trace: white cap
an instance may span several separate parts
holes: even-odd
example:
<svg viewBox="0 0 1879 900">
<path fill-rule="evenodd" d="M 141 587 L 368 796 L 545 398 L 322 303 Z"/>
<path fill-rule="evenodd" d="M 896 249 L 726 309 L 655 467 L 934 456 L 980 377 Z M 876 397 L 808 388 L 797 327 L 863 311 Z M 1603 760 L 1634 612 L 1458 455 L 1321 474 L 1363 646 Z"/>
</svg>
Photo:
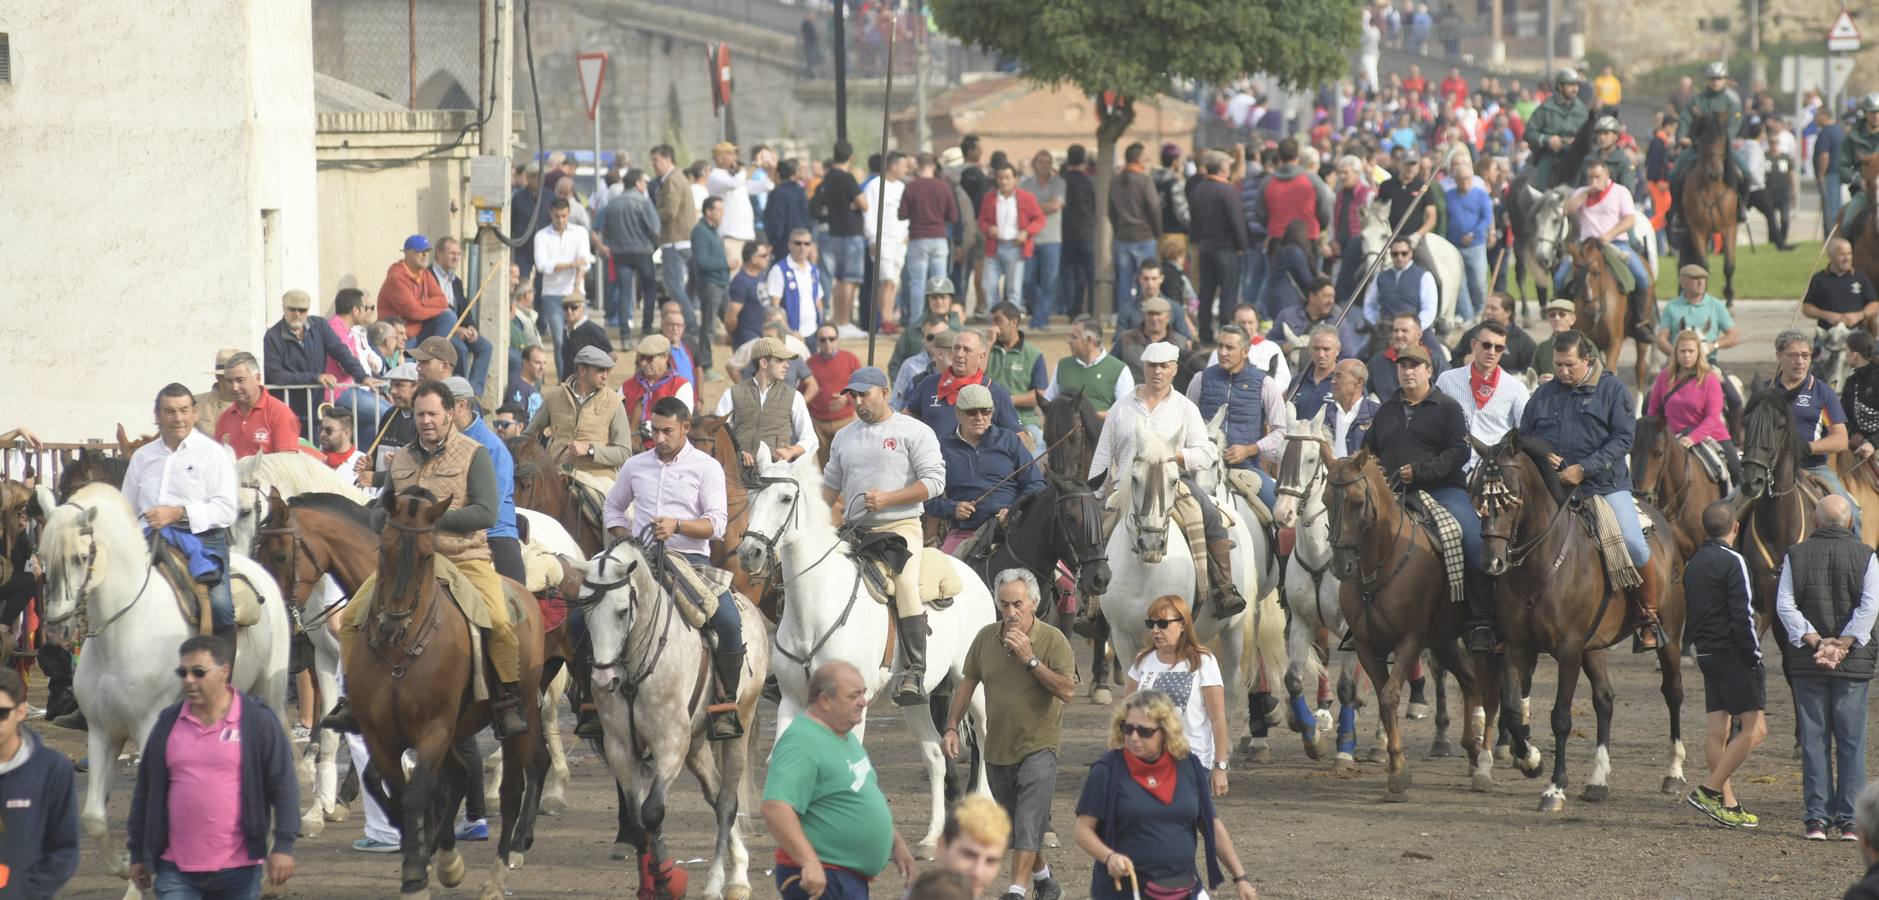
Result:
<svg viewBox="0 0 1879 900">
<path fill-rule="evenodd" d="M 1151 344 L 1143 350 L 1141 357 L 1142 363 L 1147 364 L 1173 363 L 1179 359 L 1179 350 L 1171 343 L 1163 341 Z"/>
</svg>

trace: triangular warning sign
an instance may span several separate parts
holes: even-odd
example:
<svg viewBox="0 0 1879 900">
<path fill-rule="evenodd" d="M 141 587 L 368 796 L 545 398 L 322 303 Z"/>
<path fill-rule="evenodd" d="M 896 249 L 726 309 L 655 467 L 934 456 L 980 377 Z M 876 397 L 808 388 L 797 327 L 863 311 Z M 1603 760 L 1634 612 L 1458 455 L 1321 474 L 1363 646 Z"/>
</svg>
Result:
<svg viewBox="0 0 1879 900">
<path fill-rule="evenodd" d="M 1863 37 L 1848 11 L 1842 10 L 1836 19 L 1829 32 L 1828 39 L 1849 39 L 1857 40 Z"/>
<path fill-rule="evenodd" d="M 601 90 L 607 63 L 607 53 L 581 53 L 577 58 L 578 67 L 586 104 L 587 113 L 590 120 L 596 118 L 598 101 Z"/>
</svg>

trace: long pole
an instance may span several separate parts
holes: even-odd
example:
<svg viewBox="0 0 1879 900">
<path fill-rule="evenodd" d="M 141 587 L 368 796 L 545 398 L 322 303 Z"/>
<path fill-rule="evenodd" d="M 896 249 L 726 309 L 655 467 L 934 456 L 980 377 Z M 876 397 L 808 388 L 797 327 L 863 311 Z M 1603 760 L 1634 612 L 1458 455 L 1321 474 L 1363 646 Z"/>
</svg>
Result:
<svg viewBox="0 0 1879 900">
<path fill-rule="evenodd" d="M 847 51 L 845 21 L 846 0 L 835 0 L 833 23 L 834 88 L 836 124 L 836 138 L 839 142 L 848 140 L 847 117 Z"/>
<path fill-rule="evenodd" d="M 886 181 L 889 175 L 886 163 L 889 144 L 889 128 L 892 109 L 892 86 L 894 70 L 894 50 L 897 33 L 897 13 L 890 13 L 882 119 L 880 147 L 882 158 L 882 170 L 877 178 L 880 188 L 875 210 L 877 218 L 875 257 L 876 278 L 870 287 L 874 295 L 871 299 L 874 305 L 873 314 L 870 318 L 867 363 L 873 367 L 875 360 L 876 338 L 880 330 L 885 305 L 893 300 L 882 298 L 880 288 L 881 256 L 885 240 L 884 232 Z"/>
<path fill-rule="evenodd" d="M 512 253 L 495 228 L 479 228 L 476 233 L 479 267 L 494 274 L 477 287 L 477 294 L 490 293 L 490 302 L 479 307 L 474 324 L 492 346 L 491 367 L 480 398 L 484 407 L 491 410 L 501 405 L 503 388 L 508 382 L 511 304 L 507 276 Z M 506 172 L 512 148 L 509 143 L 513 116 L 513 0 L 481 0 L 489 17 L 488 42 L 481 50 L 486 57 L 488 83 L 482 101 L 488 104 L 483 126 L 478 129 L 478 154 L 503 158 Z M 508 191 L 501 191 L 496 199 L 495 220 L 505 228 L 520 228 L 524 223 L 513 223 Z"/>
<path fill-rule="evenodd" d="M 600 109 L 597 101 L 593 117 L 594 135 L 594 188 L 593 201 L 590 202 L 590 208 L 596 202 L 605 197 L 605 190 L 601 159 L 601 131 L 599 115 Z M 598 310 L 605 300 L 607 279 L 607 257 L 603 254 L 597 254 L 595 270 L 596 274 L 596 295 L 589 304 Z M 594 222 L 594 226 L 597 232 L 599 222 Z"/>
<path fill-rule="evenodd" d="M 408 108 L 417 109 L 417 63 L 416 59 L 417 45 L 415 30 L 416 26 L 416 6 L 417 0 L 408 0 L 408 74 L 409 96 Z"/>
</svg>

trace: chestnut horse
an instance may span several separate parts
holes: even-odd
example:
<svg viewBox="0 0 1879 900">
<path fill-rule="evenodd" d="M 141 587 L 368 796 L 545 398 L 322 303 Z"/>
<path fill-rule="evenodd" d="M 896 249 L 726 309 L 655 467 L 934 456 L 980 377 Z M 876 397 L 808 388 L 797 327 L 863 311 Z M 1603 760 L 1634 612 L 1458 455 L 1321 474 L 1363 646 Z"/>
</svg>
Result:
<svg viewBox="0 0 1879 900">
<path fill-rule="evenodd" d="M 506 439 L 505 444 L 513 460 L 514 501 L 517 506 L 549 515 L 563 526 L 589 558 L 604 550 L 606 543 L 598 509 L 584 510 L 584 495 L 578 482 L 562 470 L 540 442 L 525 435 Z"/>
<path fill-rule="evenodd" d="M 1723 496 L 1723 488 L 1697 459 L 1694 450 L 1685 447 L 1661 415 L 1650 415 L 1638 420 L 1631 455 L 1632 491 L 1636 500 L 1659 507 L 1670 527 L 1680 559 L 1688 561 L 1707 538 L 1701 521 L 1703 510 Z"/>
<path fill-rule="evenodd" d="M 1565 804 L 1567 739 L 1572 735 L 1572 704 L 1581 670 L 1591 684 L 1596 727 L 1595 765 L 1581 799 L 1595 803 L 1609 798 L 1610 731 L 1614 700 L 1604 649 L 1633 633 L 1637 618 L 1623 591 L 1608 585 L 1597 539 L 1586 526 L 1547 461 L 1551 446 L 1511 431 L 1493 448 L 1470 439 L 1481 459 L 1470 479 L 1470 498 L 1481 511 L 1484 569 L 1497 578 L 1496 613 L 1506 653 L 1477 658 L 1483 662 L 1485 729 L 1494 729 L 1501 714 L 1511 722 L 1522 722 L 1518 701 L 1529 694 L 1538 654 L 1545 651 L 1557 660 L 1558 679 L 1551 723 L 1556 743 L 1553 773 L 1539 804 L 1541 812 L 1561 812 Z M 1671 743 L 1662 792 L 1679 793 L 1685 786 L 1682 767 L 1680 646 L 1684 614 L 1680 563 L 1661 513 L 1641 502 L 1638 510 L 1655 526 L 1647 568 L 1654 569 L 1660 586 L 1657 610 L 1666 637 L 1657 649 L 1662 691 L 1668 711 Z M 1512 729 L 1514 765 L 1529 778 L 1540 774 L 1542 756 L 1530 741 L 1530 724 Z M 1503 674 L 1510 669 L 1517 677 L 1520 697 L 1502 696 Z M 1486 766 L 1475 774 L 1476 789 L 1486 789 Z"/>
<path fill-rule="evenodd" d="M 1459 683 L 1465 709 L 1475 710 L 1481 702 L 1474 670 L 1459 645 L 1465 607 L 1451 601 L 1444 563 L 1431 536 L 1413 521 L 1404 505 L 1393 493 L 1376 458 L 1367 449 L 1345 459 L 1333 459 L 1328 444 L 1322 444 L 1319 458 L 1329 460 L 1324 491 L 1332 550 L 1331 572 L 1340 580 L 1339 609 L 1350 630 L 1356 653 L 1378 694 L 1378 716 L 1386 733 L 1388 782 L 1384 801 L 1405 801 L 1410 783 L 1398 714 L 1404 681 L 1425 647 Z M 1492 753 L 1481 745 L 1481 721 L 1471 714 L 1464 719 L 1462 743 L 1476 772 L 1486 765 Z"/>
<path fill-rule="evenodd" d="M 1730 135 L 1725 114 L 1718 112 L 1698 117 L 1691 124 L 1691 137 L 1696 150 L 1696 163 L 1686 172 L 1678 173 L 1678 213 L 1682 220 L 1684 237 L 1679 250 L 1679 267 L 1694 264 L 1708 269 L 1708 249 L 1714 240 L 1720 239 L 1724 256 L 1724 298 L 1732 307 L 1737 235 L 1737 208 L 1742 199 L 1724 180 Z"/>
<path fill-rule="evenodd" d="M 753 600 L 764 616 L 774 623 L 780 615 L 781 590 L 769 590 L 774 586 L 767 573 L 748 573 L 734 551 L 742 540 L 748 524 L 750 477 L 754 477 L 754 472 L 747 473 L 741 459 L 742 449 L 737 442 L 728 416 L 696 416 L 691 421 L 687 437 L 692 445 L 713 458 L 724 471 L 727 517 L 723 538 L 711 541 L 711 564 L 731 573 L 735 592 Z"/>
<path fill-rule="evenodd" d="M 1588 337 L 1602 354 L 1606 365 L 1615 372 L 1627 335 L 1628 298 L 1611 267 L 1603 245 L 1595 236 L 1584 240 L 1570 251 L 1574 260 L 1575 281 L 1567 288 L 1575 297 L 1577 309 L 1577 329 Z M 1636 351 L 1635 368 L 1636 384 L 1647 385 L 1650 346 L 1647 342 L 1634 340 Z M 1646 285 L 1647 308 L 1654 307 L 1652 288 Z M 1640 319 L 1654 322 L 1654 317 L 1641 308 Z"/>
<path fill-rule="evenodd" d="M 1863 213 L 1864 224 L 1853 247 L 1854 268 L 1862 272 L 1879 284 L 1879 226 L 1879 213 L 1876 213 L 1871 199 L 1876 197 L 1875 190 L 1879 190 L 1879 154 L 1870 154 L 1861 162 L 1860 176 L 1868 203 Z M 1839 223 L 1840 237 L 1848 234 L 1855 223 L 1843 220 Z"/>
<path fill-rule="evenodd" d="M 455 849 L 454 821 L 467 786 L 466 762 L 452 750 L 461 737 L 475 734 L 491 724 L 490 702 L 473 699 L 471 678 L 494 679 L 493 667 L 485 660 L 482 672 L 472 671 L 470 624 L 437 578 L 433 542 L 436 522 L 450 507 L 420 490 L 408 490 L 395 498 L 379 544 L 377 590 L 370 610 L 343 656 L 350 702 L 374 764 L 389 791 L 387 810 L 399 812 L 403 857 L 401 893 L 408 898 L 429 896 L 428 878 L 434 852 L 439 882 L 449 888 L 461 883 L 465 864 Z M 521 864 L 522 853 L 531 846 L 547 759 L 538 749 L 543 737 L 539 703 L 543 655 L 543 621 L 537 603 L 524 602 L 514 627 L 520 650 L 520 701 L 528 732 L 502 742 L 504 763 L 500 794 L 502 823 L 497 859 L 483 896 L 502 896 L 508 869 Z M 407 778 L 401 760 L 407 749 L 415 752 L 416 764 Z M 509 593 L 526 597 L 523 587 L 505 579 Z"/>
</svg>

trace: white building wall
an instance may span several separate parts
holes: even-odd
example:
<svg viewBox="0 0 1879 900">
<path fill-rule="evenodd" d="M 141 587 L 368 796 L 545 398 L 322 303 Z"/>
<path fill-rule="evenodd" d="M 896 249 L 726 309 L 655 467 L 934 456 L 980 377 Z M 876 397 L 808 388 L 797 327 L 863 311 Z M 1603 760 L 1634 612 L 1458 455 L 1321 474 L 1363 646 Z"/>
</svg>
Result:
<svg viewBox="0 0 1879 900">
<path fill-rule="evenodd" d="M 0 31 L 10 35 L 12 83 L 0 85 L 0 241 L 0 416 L 55 441 L 108 436 L 120 421 L 134 433 L 150 431 L 152 397 L 170 380 L 206 388 L 216 349 L 229 346 L 260 350 L 261 335 L 280 299 L 265 296 L 261 209 L 279 209 L 282 228 L 276 280 L 318 292 L 309 14 L 304 4 L 214 0 L 169 0 L 154 4 L 70 0 L 62 3 L 0 3 Z"/>
</svg>

